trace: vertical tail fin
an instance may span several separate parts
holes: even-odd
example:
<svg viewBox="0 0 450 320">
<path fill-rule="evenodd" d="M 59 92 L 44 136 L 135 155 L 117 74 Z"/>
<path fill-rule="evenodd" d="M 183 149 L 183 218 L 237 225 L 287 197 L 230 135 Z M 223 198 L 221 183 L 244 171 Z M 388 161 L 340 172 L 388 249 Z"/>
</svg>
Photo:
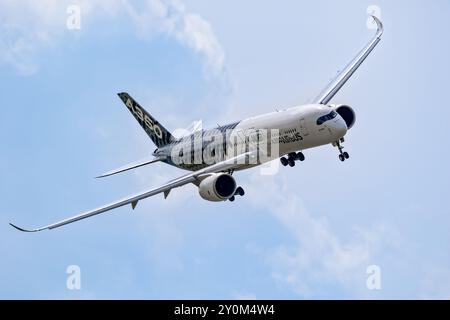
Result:
<svg viewBox="0 0 450 320">
<path fill-rule="evenodd" d="M 155 119 L 142 107 L 126 92 L 118 93 L 118 95 L 121 99 L 141 126 L 152 140 L 158 148 L 166 145 L 171 142 L 174 138 L 170 132 L 166 129 Z"/>
</svg>

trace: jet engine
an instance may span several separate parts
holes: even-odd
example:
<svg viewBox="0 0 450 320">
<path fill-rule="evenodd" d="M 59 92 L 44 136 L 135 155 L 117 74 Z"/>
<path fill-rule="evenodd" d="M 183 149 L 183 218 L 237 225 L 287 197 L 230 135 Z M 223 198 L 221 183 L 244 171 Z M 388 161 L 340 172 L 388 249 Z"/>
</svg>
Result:
<svg viewBox="0 0 450 320">
<path fill-rule="evenodd" d="M 202 198 L 209 201 L 219 202 L 220 201 L 225 201 L 229 199 L 234 196 L 237 187 L 235 179 L 229 174 L 223 173 L 216 173 L 209 176 L 201 181 L 198 187 L 199 193 Z"/>
<path fill-rule="evenodd" d="M 356 120 L 356 115 L 354 111 L 350 106 L 344 105 L 330 105 L 344 120 L 346 123 L 348 129 L 350 129 L 354 124 Z"/>
</svg>

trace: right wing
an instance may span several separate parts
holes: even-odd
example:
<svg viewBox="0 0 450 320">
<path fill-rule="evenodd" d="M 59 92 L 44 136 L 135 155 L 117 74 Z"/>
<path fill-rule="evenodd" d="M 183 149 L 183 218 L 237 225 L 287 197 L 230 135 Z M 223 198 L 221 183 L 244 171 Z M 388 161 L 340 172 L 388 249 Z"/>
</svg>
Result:
<svg viewBox="0 0 450 320">
<path fill-rule="evenodd" d="M 237 156 L 212 165 L 207 167 L 172 180 L 161 186 L 120 200 L 110 204 L 80 214 L 60 221 L 46 226 L 34 229 L 25 229 L 10 223 L 10 225 L 19 230 L 25 232 L 36 232 L 48 229 L 52 229 L 96 215 L 100 214 L 119 207 L 129 204 L 136 205 L 137 201 L 153 196 L 160 193 L 166 193 L 175 188 L 194 182 L 201 180 L 202 176 L 218 172 L 235 169 L 242 165 L 245 161 L 246 157 L 255 157 L 256 153 L 252 151 Z"/>
<path fill-rule="evenodd" d="M 383 26 L 380 20 L 376 16 L 372 15 L 372 19 L 373 18 L 377 25 L 377 30 L 375 35 L 372 39 L 360 52 L 353 60 L 349 62 L 345 68 L 340 72 L 337 75 L 329 84 L 311 103 L 318 104 L 327 104 L 342 87 L 358 68 L 363 62 L 375 47 L 381 39 L 383 32 Z"/>
</svg>

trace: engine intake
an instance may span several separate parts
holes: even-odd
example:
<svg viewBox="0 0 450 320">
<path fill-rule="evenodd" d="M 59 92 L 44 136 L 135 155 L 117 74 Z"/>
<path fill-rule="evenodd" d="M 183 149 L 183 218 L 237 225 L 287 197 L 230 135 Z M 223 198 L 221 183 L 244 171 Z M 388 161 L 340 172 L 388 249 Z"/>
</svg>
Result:
<svg viewBox="0 0 450 320">
<path fill-rule="evenodd" d="M 350 106 L 344 105 L 332 105 L 333 109 L 343 118 L 346 123 L 348 129 L 350 129 L 354 124 L 356 120 L 356 115 L 354 111 Z"/>
<path fill-rule="evenodd" d="M 230 198 L 234 195 L 237 186 L 235 180 L 231 175 L 224 173 L 216 173 L 202 180 L 198 187 L 200 196 L 204 199 L 210 201 L 215 201 L 215 202 L 228 200 Z"/>
</svg>

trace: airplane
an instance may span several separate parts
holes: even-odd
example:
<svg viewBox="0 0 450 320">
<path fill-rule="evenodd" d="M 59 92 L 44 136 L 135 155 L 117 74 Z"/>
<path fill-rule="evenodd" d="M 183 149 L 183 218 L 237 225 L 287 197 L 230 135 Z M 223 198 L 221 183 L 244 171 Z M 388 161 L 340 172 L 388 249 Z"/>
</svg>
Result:
<svg viewBox="0 0 450 320">
<path fill-rule="evenodd" d="M 166 199 L 171 190 L 191 183 L 197 186 L 200 196 L 205 200 L 217 202 L 234 201 L 236 196 L 243 196 L 245 193 L 243 188 L 237 184 L 233 175 L 234 171 L 247 169 L 263 163 L 253 148 L 240 148 L 237 153 L 227 155 L 229 144 L 236 146 L 236 140 L 230 142 L 231 137 L 241 136 L 240 144 L 248 145 L 251 135 L 260 130 L 274 130 L 278 134 L 269 136 L 269 140 L 277 143 L 277 153 L 267 158 L 266 162 L 274 158 L 279 158 L 283 166 L 294 167 L 296 162 L 305 160 L 303 150 L 329 144 L 338 148 L 340 162 L 349 158 L 349 154 L 343 150 L 344 136 L 354 124 L 356 119 L 354 110 L 350 106 L 329 104 L 330 101 L 359 67 L 380 41 L 383 33 L 383 25 L 376 16 L 372 16 L 377 26 L 376 34 L 363 48 L 331 81 L 317 97 L 307 104 L 260 115 L 207 130 L 198 130 L 177 139 L 126 92 L 117 94 L 156 146 L 151 158 L 136 162 L 105 173 L 96 178 L 101 178 L 113 175 L 153 163 L 161 162 L 191 171 L 160 186 L 60 221 L 35 229 L 26 229 L 10 223 L 12 227 L 24 232 L 34 232 L 53 229 L 130 204 L 134 210 L 138 201 L 162 193 Z M 179 161 L 180 157 L 192 159 L 197 154 L 204 155 L 206 148 L 210 150 L 223 150 L 222 158 L 212 163 L 203 159 L 189 162 Z M 211 140 L 209 145 L 204 143 L 203 139 L 210 136 L 220 136 L 224 139 Z M 187 153 L 182 155 L 184 149 L 179 146 L 191 147 Z M 194 143 L 200 139 L 201 143 Z M 251 163 L 250 159 L 257 159 Z"/>
</svg>

